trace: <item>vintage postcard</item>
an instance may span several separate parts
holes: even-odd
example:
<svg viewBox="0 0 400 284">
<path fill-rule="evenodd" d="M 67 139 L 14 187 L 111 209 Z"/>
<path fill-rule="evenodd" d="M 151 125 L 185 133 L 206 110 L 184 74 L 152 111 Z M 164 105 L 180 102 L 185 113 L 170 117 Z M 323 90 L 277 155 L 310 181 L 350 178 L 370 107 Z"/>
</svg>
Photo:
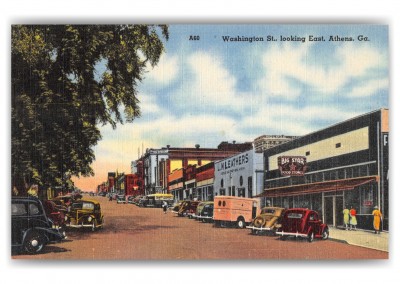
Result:
<svg viewBox="0 0 400 284">
<path fill-rule="evenodd" d="M 389 69 L 388 26 L 372 24 L 240 24 L 142 25 L 13 25 L 11 35 L 11 105 L 12 162 L 11 235 L 12 259 L 49 260 L 312 260 L 389 259 Z"/>
</svg>

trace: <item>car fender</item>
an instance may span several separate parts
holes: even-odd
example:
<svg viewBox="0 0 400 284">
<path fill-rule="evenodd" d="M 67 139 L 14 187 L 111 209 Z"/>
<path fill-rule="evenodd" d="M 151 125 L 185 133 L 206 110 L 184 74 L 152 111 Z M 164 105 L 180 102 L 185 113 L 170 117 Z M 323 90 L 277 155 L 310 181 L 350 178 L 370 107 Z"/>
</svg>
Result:
<svg viewBox="0 0 400 284">
<path fill-rule="evenodd" d="M 325 229 L 328 229 L 329 232 L 329 226 L 328 228 L 327 224 L 324 224 L 324 223 L 320 225 L 320 234 L 322 234 Z"/>
<path fill-rule="evenodd" d="M 310 228 L 309 226 L 306 233 L 308 237 L 309 234 L 310 235 L 311 232 L 313 232 L 313 228 L 310 226 Z M 315 231 L 314 234 L 315 236 Z"/>
<path fill-rule="evenodd" d="M 51 229 L 39 227 L 34 227 L 36 228 L 31 228 L 23 232 L 22 244 L 23 243 L 24 243 L 26 238 L 31 232 L 35 232 L 35 231 L 39 232 L 42 237 L 44 238 L 43 240 L 45 244 L 49 243 L 50 240 L 48 234 L 59 236 Z"/>
</svg>

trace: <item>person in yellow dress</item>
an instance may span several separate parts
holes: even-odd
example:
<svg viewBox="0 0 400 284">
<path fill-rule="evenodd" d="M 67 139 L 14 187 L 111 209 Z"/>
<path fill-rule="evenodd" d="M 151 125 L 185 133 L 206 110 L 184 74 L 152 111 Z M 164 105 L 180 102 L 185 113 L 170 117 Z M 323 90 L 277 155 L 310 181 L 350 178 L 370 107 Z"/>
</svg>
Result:
<svg viewBox="0 0 400 284">
<path fill-rule="evenodd" d="M 378 206 L 375 206 L 373 211 L 372 214 L 374 216 L 373 221 L 373 225 L 375 232 L 375 234 L 379 234 L 380 232 L 380 226 L 382 218 L 382 214 L 379 209 Z"/>
<path fill-rule="evenodd" d="M 345 230 L 348 230 L 349 228 L 350 213 L 349 209 L 345 208 L 343 211 L 343 221 L 345 228 Z"/>
</svg>

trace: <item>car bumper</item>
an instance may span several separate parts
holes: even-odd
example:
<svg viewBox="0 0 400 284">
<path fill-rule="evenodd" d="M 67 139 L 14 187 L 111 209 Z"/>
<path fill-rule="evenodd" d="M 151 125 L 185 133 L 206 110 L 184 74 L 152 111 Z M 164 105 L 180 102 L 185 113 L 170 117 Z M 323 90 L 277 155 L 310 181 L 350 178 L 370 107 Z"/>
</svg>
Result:
<svg viewBox="0 0 400 284">
<path fill-rule="evenodd" d="M 66 224 L 67 227 L 76 228 L 91 227 L 89 228 L 93 227 L 93 224 Z M 96 225 L 95 228 L 103 227 L 103 224 L 98 224 L 100 225 Z"/>
<path fill-rule="evenodd" d="M 271 231 L 274 230 L 269 227 L 258 227 L 250 226 L 246 226 L 247 230 L 248 229 L 259 231 Z"/>
<path fill-rule="evenodd" d="M 290 236 L 301 237 L 305 238 L 309 236 L 308 235 L 303 233 L 295 232 L 296 233 L 290 232 L 276 232 L 277 235 L 286 236 Z"/>
</svg>

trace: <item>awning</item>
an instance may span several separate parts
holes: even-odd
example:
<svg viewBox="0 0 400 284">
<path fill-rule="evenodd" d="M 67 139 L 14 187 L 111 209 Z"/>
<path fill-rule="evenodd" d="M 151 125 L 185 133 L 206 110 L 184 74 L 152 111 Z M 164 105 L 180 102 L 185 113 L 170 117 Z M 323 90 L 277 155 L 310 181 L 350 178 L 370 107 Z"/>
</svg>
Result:
<svg viewBox="0 0 400 284">
<path fill-rule="evenodd" d="M 317 193 L 340 190 L 351 190 L 357 187 L 371 182 L 375 182 L 379 181 L 379 176 L 370 176 L 366 177 L 363 177 L 321 182 L 309 184 L 305 184 L 273 188 L 269 189 L 265 189 L 264 192 L 255 197 L 276 197 L 291 196 L 307 194 Z"/>
</svg>

